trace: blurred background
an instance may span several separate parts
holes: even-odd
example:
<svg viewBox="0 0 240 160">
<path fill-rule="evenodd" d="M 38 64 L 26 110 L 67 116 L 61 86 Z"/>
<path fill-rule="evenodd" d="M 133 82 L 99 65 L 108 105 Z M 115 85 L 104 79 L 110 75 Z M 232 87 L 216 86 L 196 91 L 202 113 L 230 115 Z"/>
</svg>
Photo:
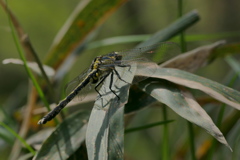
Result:
<svg viewBox="0 0 240 160">
<path fill-rule="evenodd" d="M 132 35 L 150 35 L 166 27 L 178 18 L 177 0 L 131 0 L 122 6 L 99 27 L 98 32 L 93 41 L 119 36 Z M 53 42 L 54 38 L 74 9 L 80 0 L 70 0 L 72 1 L 61 0 L 42 1 L 24 0 L 18 1 L 8 0 L 9 6 L 20 22 L 24 30 L 28 34 L 33 45 L 41 60 L 45 58 Z M 235 0 L 221 1 L 214 0 L 210 1 L 206 0 L 184 0 L 183 13 L 187 13 L 193 10 L 198 10 L 201 20 L 185 31 L 186 37 L 191 36 L 199 36 L 202 38 L 197 38 L 187 41 L 187 49 L 190 50 L 199 46 L 209 44 L 221 39 L 225 39 L 228 43 L 240 41 L 240 13 L 239 15 L 240 1 Z M 18 111 L 26 102 L 26 98 L 29 80 L 24 67 L 12 64 L 3 65 L 2 60 L 9 58 L 19 58 L 11 33 L 7 16 L 5 12 L 0 8 L 0 102 L 0 106 L 9 111 L 8 106 L 16 100 L 21 100 L 18 106 L 12 106 Z M 155 153 L 158 153 L 161 144 L 153 144 L 159 141 L 161 126 L 132 135 L 126 135 L 126 154 L 132 153 L 132 159 L 156 159 Z M 80 65 L 90 64 L 93 58 L 97 55 L 105 54 L 111 51 L 116 50 L 126 49 L 134 47 L 137 43 L 127 43 L 123 44 L 118 44 L 85 51 L 90 53 L 80 56 L 72 68 L 69 79 L 79 74 L 84 69 Z M 222 59 L 218 59 L 208 66 L 199 70 L 196 74 L 200 75 L 221 83 L 224 83 L 230 68 L 226 62 Z M 187 130 L 186 121 L 181 118 L 173 112 L 169 111 L 170 117 L 176 120 L 174 129 L 170 127 L 170 133 L 169 138 L 173 149 L 177 150 L 178 146 L 186 141 L 186 137 L 179 138 L 179 135 L 187 134 Z M 155 110 L 161 113 L 161 109 L 145 109 L 136 116 L 132 124 L 134 126 L 134 121 L 138 122 L 147 123 L 153 122 L 161 119 Z M 0 155 L 4 155 L 7 157 L 11 148 L 11 144 L 0 139 Z M 138 141 L 142 134 L 149 137 L 152 141 Z M 204 131 L 198 128 L 203 136 L 200 137 L 211 137 Z M 23 99 L 20 98 L 14 99 L 15 92 L 19 92 Z M 222 145 L 223 150 L 226 154 L 230 154 L 226 147 Z M 217 34 L 216 38 L 208 38 L 212 35 L 213 37 Z M 204 139 L 200 138 L 198 144 Z M 149 122 L 144 121 L 145 117 Z M 223 38 L 217 38 L 222 35 Z M 215 118 L 213 113 L 212 118 Z"/>
</svg>

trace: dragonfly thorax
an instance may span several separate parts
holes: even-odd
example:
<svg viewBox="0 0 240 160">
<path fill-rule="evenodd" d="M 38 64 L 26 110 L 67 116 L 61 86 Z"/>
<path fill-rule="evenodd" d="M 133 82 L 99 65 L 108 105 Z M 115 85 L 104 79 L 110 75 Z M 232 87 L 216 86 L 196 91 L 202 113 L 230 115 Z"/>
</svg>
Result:
<svg viewBox="0 0 240 160">
<path fill-rule="evenodd" d="M 93 61 L 91 65 L 91 69 L 98 69 L 100 64 L 102 63 L 100 59 L 101 59 L 101 56 L 97 57 L 93 60 Z"/>
<path fill-rule="evenodd" d="M 97 72 L 96 73 L 92 75 L 91 82 L 93 84 L 97 83 L 99 80 L 100 75 L 101 75 L 99 71 Z"/>
</svg>

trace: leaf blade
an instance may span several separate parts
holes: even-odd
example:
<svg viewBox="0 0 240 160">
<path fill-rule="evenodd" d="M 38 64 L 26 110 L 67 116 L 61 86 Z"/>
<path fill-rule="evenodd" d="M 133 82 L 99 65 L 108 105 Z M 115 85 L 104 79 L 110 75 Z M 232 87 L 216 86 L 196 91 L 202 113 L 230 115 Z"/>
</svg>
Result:
<svg viewBox="0 0 240 160">
<path fill-rule="evenodd" d="M 168 81 L 191 88 L 200 90 L 220 101 L 229 105 L 239 110 L 240 110 L 240 92 L 237 91 L 233 89 L 218 83 L 208 79 L 181 70 L 170 68 L 158 68 L 155 73 L 154 75 L 146 73 L 142 73 L 141 75 L 168 80 Z"/>
<path fill-rule="evenodd" d="M 124 145 L 124 121 L 123 117 L 124 113 L 124 105 L 127 103 L 130 84 L 127 83 L 120 80 L 117 80 L 112 87 L 115 91 L 119 89 L 119 92 L 116 93 L 120 99 L 113 94 L 109 88 L 110 81 L 111 81 L 110 75 L 105 81 L 100 91 L 102 97 L 98 99 L 95 103 L 90 117 L 89 124 L 87 131 L 86 141 L 89 159 L 93 160 L 94 159 L 123 159 L 124 148 L 123 143 Z M 134 74 L 127 76 L 123 74 L 125 70 L 128 70 L 128 66 L 127 68 L 116 68 L 122 78 L 130 83 L 133 79 Z M 131 72 L 135 72 L 136 67 L 131 67 Z"/>
<path fill-rule="evenodd" d="M 112 0 L 114 1 L 104 0 L 99 1 L 97 0 L 83 0 L 85 1 L 80 1 L 76 8 L 73 12 L 69 19 L 67 20 L 62 29 L 56 37 L 55 41 L 49 53 L 46 58 L 45 63 L 46 64 L 53 67 L 56 70 L 63 62 L 72 52 L 77 51 L 79 47 L 83 47 L 83 45 L 87 39 L 91 37 L 90 33 L 106 20 L 106 18 L 112 14 L 115 10 L 128 0 Z"/>
<path fill-rule="evenodd" d="M 37 154 L 34 158 L 36 160 L 47 159 L 60 160 L 66 159 L 77 150 L 85 138 L 85 134 L 87 126 L 87 122 L 89 114 L 89 112 L 85 111 L 80 111 L 70 116 L 63 121 L 50 136 L 46 139 L 41 148 Z"/>
<path fill-rule="evenodd" d="M 224 144 L 231 150 L 231 148 L 228 144 L 220 130 L 217 127 L 209 116 L 195 100 L 191 94 L 183 88 L 179 88 L 179 87 L 171 83 L 164 80 L 158 80 L 158 81 L 148 84 L 150 83 L 142 83 L 140 84 L 140 88 L 142 89 L 159 101 L 165 104 L 182 117 L 195 124 L 205 129 L 206 130 L 214 137 L 220 142 Z"/>
</svg>

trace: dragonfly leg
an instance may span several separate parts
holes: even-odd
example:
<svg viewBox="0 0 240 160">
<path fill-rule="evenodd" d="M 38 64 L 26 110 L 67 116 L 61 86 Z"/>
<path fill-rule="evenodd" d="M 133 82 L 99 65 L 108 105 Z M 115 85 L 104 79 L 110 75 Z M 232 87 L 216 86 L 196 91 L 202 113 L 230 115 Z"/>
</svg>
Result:
<svg viewBox="0 0 240 160">
<path fill-rule="evenodd" d="M 129 67 L 129 71 L 128 69 L 129 72 L 131 68 L 131 65 L 126 65 L 128 64 L 124 65 L 126 64 L 120 64 L 116 66 L 121 67 Z"/>
<path fill-rule="evenodd" d="M 116 69 L 115 68 L 113 69 L 118 78 L 122 81 L 129 84 L 127 81 L 123 80 Z"/>
<path fill-rule="evenodd" d="M 99 95 L 101 98 L 102 96 L 98 90 L 97 89 L 109 75 L 108 73 L 106 76 L 105 74 L 104 78 L 103 76 L 101 80 L 100 78 L 100 81 L 96 84 L 95 89 L 95 90 Z"/>
<path fill-rule="evenodd" d="M 116 94 L 114 90 L 112 90 L 113 78 L 114 73 L 112 72 L 111 71 L 110 83 L 109 88 L 114 95 L 115 93 L 115 95 L 118 99 L 119 101 L 120 99 L 120 97 Z"/>
</svg>

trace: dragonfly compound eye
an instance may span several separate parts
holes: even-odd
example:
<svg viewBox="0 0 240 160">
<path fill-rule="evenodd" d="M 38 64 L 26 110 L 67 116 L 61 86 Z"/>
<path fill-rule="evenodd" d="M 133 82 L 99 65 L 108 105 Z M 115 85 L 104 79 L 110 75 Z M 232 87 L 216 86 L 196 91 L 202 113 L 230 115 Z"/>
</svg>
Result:
<svg viewBox="0 0 240 160">
<path fill-rule="evenodd" d="M 122 55 L 116 55 L 116 60 L 122 60 Z"/>
</svg>

